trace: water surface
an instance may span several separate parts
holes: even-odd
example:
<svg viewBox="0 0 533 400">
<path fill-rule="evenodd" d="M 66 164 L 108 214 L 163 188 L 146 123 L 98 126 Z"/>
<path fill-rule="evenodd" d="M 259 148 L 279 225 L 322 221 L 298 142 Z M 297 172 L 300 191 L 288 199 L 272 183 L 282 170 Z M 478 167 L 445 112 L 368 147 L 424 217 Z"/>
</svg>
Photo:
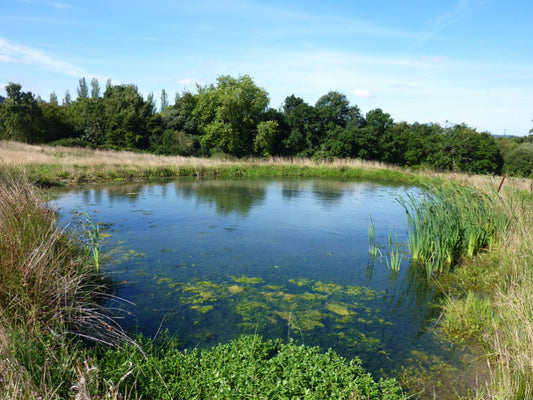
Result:
<svg viewBox="0 0 533 400">
<path fill-rule="evenodd" d="M 164 329 L 178 336 L 183 347 L 206 346 L 227 341 L 239 334 L 256 333 L 268 338 L 279 338 L 330 348 L 347 357 L 360 356 L 369 370 L 375 373 L 390 373 L 408 364 L 417 353 L 445 359 L 452 357 L 446 346 L 435 340 L 432 330 L 436 309 L 432 306 L 434 292 L 405 258 L 398 274 L 391 274 L 385 260 L 389 250 L 386 245 L 380 249 L 383 256 L 370 263 L 368 227 L 372 217 L 378 244 L 387 245 L 389 235 L 405 242 L 406 213 L 396 200 L 398 194 L 416 193 L 419 189 L 400 186 L 384 186 L 366 182 L 319 180 L 210 180 L 185 179 L 161 184 L 136 184 L 89 187 L 62 194 L 52 205 L 60 209 L 61 222 L 66 225 L 81 213 L 86 213 L 99 225 L 107 258 L 103 268 L 118 283 L 117 294 L 132 303 L 123 305 L 123 326 L 151 337 Z"/>
</svg>

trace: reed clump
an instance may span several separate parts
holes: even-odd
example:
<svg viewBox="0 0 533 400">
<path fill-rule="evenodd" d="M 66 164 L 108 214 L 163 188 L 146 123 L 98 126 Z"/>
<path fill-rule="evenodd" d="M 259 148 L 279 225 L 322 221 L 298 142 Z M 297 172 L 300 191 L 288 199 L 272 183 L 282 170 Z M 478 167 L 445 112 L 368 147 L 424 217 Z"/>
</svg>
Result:
<svg viewBox="0 0 533 400">
<path fill-rule="evenodd" d="M 472 187 L 451 182 L 444 184 L 439 180 L 430 185 L 426 185 L 420 195 L 409 195 L 399 198 L 400 203 L 406 211 L 408 228 L 408 249 L 414 263 L 418 263 L 426 272 L 428 279 L 434 274 L 440 274 L 450 271 L 462 257 L 472 257 L 483 249 L 490 249 L 497 242 L 506 235 L 510 225 L 512 216 L 512 204 L 504 202 L 503 198 L 496 193 L 488 194 L 477 190 Z"/>
<path fill-rule="evenodd" d="M 101 343 L 114 344 L 129 340 L 105 310 L 102 303 L 106 296 L 106 287 L 101 277 L 88 261 L 88 256 L 74 239 L 58 228 L 54 211 L 44 205 L 30 185 L 26 183 L 13 181 L 0 181 L 0 397 L 9 399 L 22 398 L 56 398 L 69 392 L 71 383 L 77 379 L 74 373 L 80 339 Z"/>
</svg>

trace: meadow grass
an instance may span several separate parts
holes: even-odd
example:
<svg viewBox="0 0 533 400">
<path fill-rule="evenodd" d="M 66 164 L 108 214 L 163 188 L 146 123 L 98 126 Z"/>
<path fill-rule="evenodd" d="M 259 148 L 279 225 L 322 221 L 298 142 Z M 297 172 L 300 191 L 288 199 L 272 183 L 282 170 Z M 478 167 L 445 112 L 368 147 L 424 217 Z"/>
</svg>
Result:
<svg viewBox="0 0 533 400">
<path fill-rule="evenodd" d="M 15 171 L 40 186 L 45 186 L 110 181 L 125 181 L 159 179 L 189 176 L 198 177 L 250 178 L 261 177 L 305 177 L 370 179 L 377 181 L 396 181 L 416 184 L 421 179 L 419 175 L 377 162 L 354 160 L 315 160 L 292 157 L 283 158 L 275 157 L 252 159 L 222 159 L 168 156 L 158 156 L 150 154 L 121 151 L 110 151 L 30 145 L 7 141 L 0 141 L 0 174 L 11 174 Z"/>
</svg>

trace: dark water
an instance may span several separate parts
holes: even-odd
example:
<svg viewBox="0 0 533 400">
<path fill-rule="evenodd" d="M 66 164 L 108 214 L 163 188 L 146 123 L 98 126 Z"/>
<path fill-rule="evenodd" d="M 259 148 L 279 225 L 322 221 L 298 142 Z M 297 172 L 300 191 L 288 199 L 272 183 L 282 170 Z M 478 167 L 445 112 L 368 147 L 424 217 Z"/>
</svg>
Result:
<svg viewBox="0 0 533 400">
<path fill-rule="evenodd" d="M 359 356 L 371 372 L 390 374 L 409 364 L 419 354 L 448 361 L 454 355 L 433 336 L 432 329 L 436 315 L 434 292 L 421 275 L 403 258 L 399 274 L 391 274 L 384 259 L 378 256 L 373 266 L 369 262 L 369 224 L 371 216 L 376 230 L 376 239 L 384 256 L 388 254 L 388 235 L 405 242 L 405 213 L 396 200 L 397 194 L 414 193 L 419 189 L 397 186 L 383 186 L 370 183 L 317 180 L 187 180 L 158 184 L 98 186 L 61 194 L 52 204 L 59 209 L 62 224 L 71 223 L 76 213 L 87 213 L 93 221 L 99 224 L 103 250 L 107 254 L 103 268 L 118 284 L 117 294 L 133 303 L 123 305 L 123 326 L 150 336 L 167 329 L 178 337 L 183 347 L 205 346 L 227 341 L 239 334 L 256 333 L 268 338 L 291 338 L 300 343 L 331 348 L 346 357 Z"/>
</svg>

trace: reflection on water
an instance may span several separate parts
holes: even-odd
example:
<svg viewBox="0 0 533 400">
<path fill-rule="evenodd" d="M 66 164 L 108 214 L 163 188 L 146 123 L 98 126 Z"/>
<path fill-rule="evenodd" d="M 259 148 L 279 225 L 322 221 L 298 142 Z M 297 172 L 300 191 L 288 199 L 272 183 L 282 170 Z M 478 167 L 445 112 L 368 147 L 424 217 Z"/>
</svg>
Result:
<svg viewBox="0 0 533 400">
<path fill-rule="evenodd" d="M 377 258 L 369 270 L 368 227 L 370 215 L 375 226 L 377 244 L 385 244 L 393 229 L 401 242 L 405 240 L 405 211 L 395 200 L 395 193 L 418 190 L 413 188 L 384 186 L 369 183 L 320 180 L 208 180 L 185 179 L 169 183 L 154 185 L 135 184 L 93 187 L 62 194 L 53 204 L 60 209 L 61 222 L 66 224 L 72 220 L 71 211 L 86 211 L 102 226 L 107 236 L 105 246 L 110 258 L 103 269 L 121 284 L 117 294 L 132 302 L 123 316 L 125 327 L 151 335 L 164 328 L 179 336 L 183 347 L 211 345 L 245 333 L 257 333 L 267 337 L 290 338 L 302 343 L 330 348 L 347 357 L 360 356 L 371 371 L 387 373 L 400 368 L 413 354 L 430 352 L 433 357 L 447 359 L 453 355 L 436 343 L 430 328 L 436 316 L 432 306 L 434 291 L 405 259 L 399 273 L 392 276 L 383 259 Z"/>
</svg>

